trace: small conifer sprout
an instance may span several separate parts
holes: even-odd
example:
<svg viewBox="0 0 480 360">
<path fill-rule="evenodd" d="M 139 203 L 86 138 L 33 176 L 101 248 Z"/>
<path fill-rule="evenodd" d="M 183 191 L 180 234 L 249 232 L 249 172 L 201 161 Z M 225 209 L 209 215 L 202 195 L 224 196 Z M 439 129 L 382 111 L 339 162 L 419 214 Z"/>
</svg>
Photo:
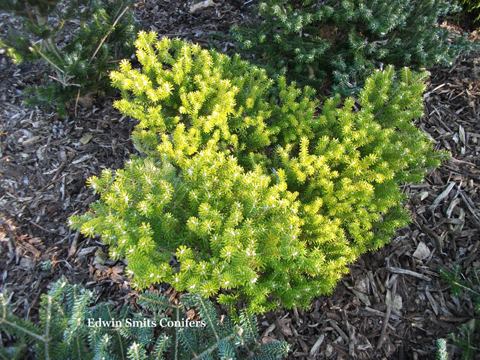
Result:
<svg viewBox="0 0 480 360">
<path fill-rule="evenodd" d="M 123 98 L 114 105 L 124 113 L 140 120 L 132 135 L 136 148 L 145 153 L 143 157 L 134 156 L 114 175 L 108 170 L 88 182 L 101 197 L 85 215 L 70 217 L 70 225 L 88 235 L 99 234 L 116 258 L 125 256 L 135 287 L 144 288 L 155 282 L 171 282 L 176 289 L 200 293 L 207 296 L 217 295 L 221 303 L 235 303 L 240 297 L 247 298 L 250 309 L 258 313 L 274 309 L 281 305 L 288 307 L 307 306 L 314 296 L 329 293 L 347 270 L 346 265 L 368 250 L 377 248 L 388 242 L 396 229 L 407 224 L 410 217 L 403 207 L 404 196 L 398 187 L 399 183 L 420 182 L 428 168 L 438 166 L 445 154 L 432 152 L 428 138 L 412 124 L 412 120 L 422 116 L 422 94 L 427 73 L 414 74 L 404 67 L 397 75 L 391 66 L 368 79 L 357 100 L 348 97 L 342 105 L 339 95 L 327 100 L 317 116 L 313 90 L 307 87 L 301 90 L 281 77 L 277 80 L 268 79 L 264 71 L 240 60 L 175 39 L 157 39 L 155 33 L 140 32 L 136 44 L 141 70 L 133 69 L 128 61 L 121 62 L 120 71 L 111 73 L 113 85 L 121 90 Z"/>
<path fill-rule="evenodd" d="M 25 94 L 32 95 L 25 99 L 25 104 L 33 106 L 56 105 L 59 115 L 64 118 L 67 114 L 65 104 L 73 100 L 78 104 L 78 99 L 84 97 L 89 93 L 104 93 L 110 90 L 109 79 L 105 74 L 112 69 L 116 68 L 118 59 L 132 55 L 136 24 L 133 16 L 134 0 L 80 0 L 67 2 L 60 0 L 36 0 L 27 4 L 22 0 L 0 1 L 0 11 L 10 13 L 8 14 L 23 26 L 12 28 L 8 37 L 0 41 L 0 47 L 7 47 L 7 52 L 15 62 L 41 60 L 54 72 L 55 76 L 46 76 L 42 85 L 37 87 L 29 86 L 25 89 Z"/>
</svg>

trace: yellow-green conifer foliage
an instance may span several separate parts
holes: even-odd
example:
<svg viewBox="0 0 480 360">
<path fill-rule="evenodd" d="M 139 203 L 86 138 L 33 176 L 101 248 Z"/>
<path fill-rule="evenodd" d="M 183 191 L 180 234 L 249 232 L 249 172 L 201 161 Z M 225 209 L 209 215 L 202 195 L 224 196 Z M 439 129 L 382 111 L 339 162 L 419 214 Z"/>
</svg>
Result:
<svg viewBox="0 0 480 360">
<path fill-rule="evenodd" d="M 342 103 L 339 96 L 328 100 L 317 115 L 311 88 L 299 89 L 294 84 L 287 86 L 284 78 L 273 81 L 261 70 L 236 57 L 232 58 L 179 40 L 157 39 L 154 33 L 140 33 L 136 46 L 141 69 L 136 71 L 124 60 L 119 71 L 111 74 L 113 85 L 121 90 L 123 99 L 114 104 L 124 113 L 140 120 L 132 135 L 137 148 L 144 153 L 144 157 L 132 157 L 121 171 L 104 170 L 101 176 L 89 179 L 90 185 L 101 197 L 86 215 L 71 217 L 70 224 L 90 237 L 99 234 L 110 247 L 110 257 L 127 259 L 133 286 L 143 288 L 158 282 L 170 282 L 176 289 L 202 293 L 207 296 L 217 295 L 221 303 L 233 303 L 242 297 L 247 299 L 251 310 L 262 313 L 282 305 L 287 307 L 306 306 L 315 295 L 329 293 L 347 270 L 345 265 L 354 261 L 360 254 L 386 244 L 397 228 L 408 224 L 408 214 L 403 208 L 403 196 L 398 183 L 420 182 L 428 167 L 438 166 L 442 155 L 431 151 L 429 138 L 413 125 L 411 121 L 422 115 L 422 95 L 426 73 L 414 75 L 407 69 L 401 70 L 397 80 L 391 67 L 369 79 L 357 100 L 349 98 Z"/>
</svg>

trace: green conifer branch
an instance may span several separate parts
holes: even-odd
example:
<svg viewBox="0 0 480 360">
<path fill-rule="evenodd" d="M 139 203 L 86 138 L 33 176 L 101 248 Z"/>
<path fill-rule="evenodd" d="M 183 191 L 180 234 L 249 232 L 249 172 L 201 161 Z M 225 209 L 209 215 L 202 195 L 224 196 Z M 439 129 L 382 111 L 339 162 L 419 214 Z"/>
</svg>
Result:
<svg viewBox="0 0 480 360">
<path fill-rule="evenodd" d="M 153 351 L 151 355 L 153 360 L 158 360 L 163 359 L 163 355 L 170 343 L 170 339 L 166 336 L 160 336 L 157 340 Z"/>
<path fill-rule="evenodd" d="M 217 342 L 213 345 L 201 353 L 197 355 L 193 358 L 195 360 L 202 359 L 206 356 L 209 355 L 218 348 L 222 344 L 226 342 L 228 343 L 231 340 L 237 335 L 235 334 L 231 334 L 221 339 L 217 339 Z"/>
<path fill-rule="evenodd" d="M 271 76 L 281 74 L 286 75 L 289 81 L 312 85 L 317 89 L 324 90 L 326 81 L 333 82 L 333 92 L 340 92 L 344 95 L 356 94 L 361 90 L 364 80 L 385 64 L 391 64 L 398 67 L 407 66 L 417 70 L 440 63 L 449 64 L 458 56 L 477 46 L 469 43 L 466 34 L 458 35 L 448 31 L 437 24 L 438 20 L 460 10 L 456 2 L 443 0 L 434 2 L 427 0 L 416 1 L 412 3 L 402 2 L 389 3 L 370 0 L 359 2 L 351 0 L 342 1 L 330 0 L 319 2 L 287 0 L 260 0 L 254 9 L 258 17 L 246 27 L 232 26 L 232 32 L 244 57 L 266 67 Z"/>
<path fill-rule="evenodd" d="M 15 329 L 23 332 L 27 335 L 35 339 L 44 343 L 48 341 L 46 338 L 35 333 L 29 330 L 25 327 L 23 327 L 19 325 L 15 322 L 11 322 L 7 320 L 5 316 L 0 319 L 0 325 L 4 324 L 9 326 Z"/>
</svg>

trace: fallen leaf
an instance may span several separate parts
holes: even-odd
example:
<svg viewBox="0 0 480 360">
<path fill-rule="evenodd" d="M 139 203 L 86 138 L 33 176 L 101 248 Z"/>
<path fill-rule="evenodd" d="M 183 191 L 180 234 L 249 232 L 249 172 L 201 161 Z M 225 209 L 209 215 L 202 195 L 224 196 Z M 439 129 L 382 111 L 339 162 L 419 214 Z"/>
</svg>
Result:
<svg viewBox="0 0 480 360">
<path fill-rule="evenodd" d="M 420 194 L 420 198 L 422 202 L 425 198 L 427 198 L 429 194 L 428 191 L 424 191 Z"/>
<path fill-rule="evenodd" d="M 189 309 L 191 310 L 188 310 L 186 314 L 187 314 L 187 318 L 190 320 L 193 320 L 195 316 L 195 312 L 194 309 Z"/>
<path fill-rule="evenodd" d="M 88 93 L 84 96 L 79 98 L 78 101 L 78 102 L 83 108 L 90 109 L 92 108 L 94 103 L 94 99 L 92 93 Z"/>
<path fill-rule="evenodd" d="M 205 1 L 195 4 L 193 4 L 190 8 L 190 13 L 192 14 L 202 9 L 212 6 L 213 6 L 216 4 L 212 1 L 214 0 L 205 0 Z"/>
<path fill-rule="evenodd" d="M 425 243 L 421 242 L 420 241 L 417 247 L 417 248 L 413 254 L 413 257 L 418 258 L 416 259 L 422 260 L 427 258 L 430 256 L 431 252 Z"/>
<path fill-rule="evenodd" d="M 92 139 L 93 135 L 89 133 L 85 134 L 80 140 L 80 144 L 81 142 L 84 146 L 86 144 Z"/>
</svg>

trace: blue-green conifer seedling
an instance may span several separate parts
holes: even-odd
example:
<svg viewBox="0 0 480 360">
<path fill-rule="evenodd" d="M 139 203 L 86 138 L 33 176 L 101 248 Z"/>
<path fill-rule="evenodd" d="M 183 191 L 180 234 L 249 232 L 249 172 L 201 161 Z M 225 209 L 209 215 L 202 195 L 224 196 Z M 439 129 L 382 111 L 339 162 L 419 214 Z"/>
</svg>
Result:
<svg viewBox="0 0 480 360">
<path fill-rule="evenodd" d="M 162 294 L 147 291 L 140 294 L 138 302 L 145 312 L 134 312 L 132 306 L 124 306 L 120 312 L 115 311 L 111 305 L 101 302 L 92 307 L 96 294 L 79 286 L 70 284 L 63 277 L 53 285 L 47 294 L 42 295 L 39 325 L 12 314 L 10 301 L 11 295 L 0 293 L 0 329 L 16 337 L 16 342 L 6 348 L 0 342 L 0 359 L 17 360 L 25 359 L 27 349 L 34 352 L 38 359 L 53 360 L 88 360 L 95 359 L 162 360 L 231 359 L 278 360 L 288 353 L 289 345 L 285 342 L 273 341 L 263 345 L 258 340 L 258 326 L 256 316 L 244 309 L 234 316 L 235 320 L 229 316 L 220 318 L 212 303 L 198 294 L 186 294 L 177 305 L 173 304 Z M 188 319 L 187 310 L 193 308 L 198 310 L 198 321 L 189 320 L 189 326 L 185 325 Z"/>
</svg>

